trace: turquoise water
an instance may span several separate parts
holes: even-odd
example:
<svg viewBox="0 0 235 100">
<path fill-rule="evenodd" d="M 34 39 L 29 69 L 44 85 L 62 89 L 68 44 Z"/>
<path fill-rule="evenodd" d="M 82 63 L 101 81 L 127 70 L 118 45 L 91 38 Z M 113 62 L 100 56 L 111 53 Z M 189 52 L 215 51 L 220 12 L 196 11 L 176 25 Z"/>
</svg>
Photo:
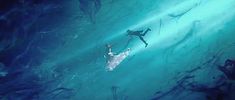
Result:
<svg viewBox="0 0 235 100">
<path fill-rule="evenodd" d="M 235 0 L 128 0 L 73 0 L 29 1 L 12 0 L 7 3 L 2 2 L 2 8 L 0 8 L 0 23 L 1 29 L 0 36 L 0 96 L 1 100 L 49 100 L 53 99 L 58 100 L 201 100 L 234 100 L 235 87 L 233 79 L 218 67 L 223 65 L 227 59 L 235 60 L 235 9 Z M 112 71 L 105 70 L 106 60 L 104 56 L 106 52 L 105 44 L 111 44 L 113 52 L 118 54 L 123 52 L 130 48 L 130 54 Z M 131 38 L 127 36 L 126 30 L 145 30 L 149 27 L 151 30 L 144 37 L 148 44 L 147 48 L 138 37 Z M 235 70 L 232 70 L 232 76 L 235 76 Z"/>
</svg>

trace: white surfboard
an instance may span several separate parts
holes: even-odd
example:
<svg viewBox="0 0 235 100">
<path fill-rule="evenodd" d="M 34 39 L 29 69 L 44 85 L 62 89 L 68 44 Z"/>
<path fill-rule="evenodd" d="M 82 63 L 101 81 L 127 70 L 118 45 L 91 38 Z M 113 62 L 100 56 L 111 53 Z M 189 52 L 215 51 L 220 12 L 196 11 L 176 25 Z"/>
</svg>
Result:
<svg viewBox="0 0 235 100">
<path fill-rule="evenodd" d="M 128 50 L 117 55 L 113 55 L 115 56 L 107 62 L 106 69 L 108 71 L 112 71 L 126 58 L 130 53 L 130 49 L 128 49 Z"/>
</svg>

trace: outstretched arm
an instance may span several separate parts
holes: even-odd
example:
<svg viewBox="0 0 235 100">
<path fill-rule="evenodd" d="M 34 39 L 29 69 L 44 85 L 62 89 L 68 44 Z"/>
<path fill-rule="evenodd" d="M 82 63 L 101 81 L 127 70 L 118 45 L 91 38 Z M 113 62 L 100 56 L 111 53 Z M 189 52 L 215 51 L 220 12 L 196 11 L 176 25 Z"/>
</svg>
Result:
<svg viewBox="0 0 235 100">
<path fill-rule="evenodd" d="M 108 53 L 111 52 L 112 52 L 111 45 L 110 44 L 106 44 L 106 51 L 108 48 Z"/>
</svg>

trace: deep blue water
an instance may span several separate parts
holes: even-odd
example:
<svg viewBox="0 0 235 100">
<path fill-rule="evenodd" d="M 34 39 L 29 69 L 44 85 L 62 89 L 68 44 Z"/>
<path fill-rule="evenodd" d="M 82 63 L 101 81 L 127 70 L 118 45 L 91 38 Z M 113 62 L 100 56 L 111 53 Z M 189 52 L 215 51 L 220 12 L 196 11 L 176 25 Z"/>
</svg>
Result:
<svg viewBox="0 0 235 100">
<path fill-rule="evenodd" d="M 235 100 L 235 11 L 235 0 L 0 0 L 0 100 Z M 118 58 L 120 54 L 130 49 L 130 54 L 119 64 L 111 71 L 107 70 L 107 63 L 114 60 L 108 56 L 107 44 L 110 44 L 115 57 Z M 142 40 L 137 36 L 127 36 L 127 30 L 144 32 L 148 28 L 152 29 L 143 36 L 144 41 L 148 43 L 147 48 Z"/>
</svg>

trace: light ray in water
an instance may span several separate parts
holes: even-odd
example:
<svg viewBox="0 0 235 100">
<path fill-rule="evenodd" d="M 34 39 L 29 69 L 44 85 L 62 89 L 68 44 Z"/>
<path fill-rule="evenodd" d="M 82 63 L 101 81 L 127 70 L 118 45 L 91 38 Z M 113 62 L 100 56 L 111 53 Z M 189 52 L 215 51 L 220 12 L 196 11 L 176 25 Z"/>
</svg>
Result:
<svg viewBox="0 0 235 100">
<path fill-rule="evenodd" d="M 184 34 L 183 30 L 187 30 L 188 26 L 189 26 L 193 23 L 191 22 L 198 20 L 203 22 L 204 23 L 210 23 L 206 28 L 199 29 L 200 31 L 203 30 L 209 30 L 209 28 L 216 28 L 215 25 L 218 26 L 220 26 L 221 25 L 223 21 L 230 20 L 231 18 L 231 16 L 235 15 L 232 13 L 225 13 L 231 9 L 233 9 L 234 5 L 235 2 L 232 0 L 230 0 L 226 1 L 210 1 L 205 4 L 202 4 L 198 6 L 199 7 L 193 9 L 185 15 L 180 19 L 179 23 L 174 23 L 168 22 L 171 20 L 166 20 L 167 23 L 163 25 L 165 30 L 162 31 L 161 35 L 156 34 L 157 32 L 158 31 L 154 29 L 159 25 L 157 19 L 165 19 L 167 13 L 168 15 L 168 12 L 173 12 L 173 10 L 169 11 L 158 16 L 153 16 L 155 17 L 151 18 L 145 20 L 141 23 L 135 26 L 136 27 L 141 27 L 148 26 L 153 27 L 152 32 L 147 35 L 146 39 L 149 43 L 149 47 L 147 48 L 156 47 L 162 47 L 162 45 L 169 43 L 174 42 L 173 38 L 177 37 L 181 37 L 185 35 Z M 136 53 L 145 49 L 142 45 L 137 45 L 133 47 L 132 46 L 134 53 Z M 187 5 L 189 3 L 195 3 L 193 2 L 187 2 L 186 0 Z M 229 16 L 227 16 L 223 14 L 227 14 Z M 177 6 L 180 7 L 181 5 Z M 209 26 L 211 26 L 211 27 L 207 27 Z M 178 33 L 181 32 L 183 33 Z"/>
<path fill-rule="evenodd" d="M 113 40 L 124 35 L 127 29 L 133 29 L 133 30 L 148 26 L 148 27 L 152 28 L 152 31 L 147 34 L 144 38 L 149 44 L 147 48 L 146 49 L 142 43 L 143 42 L 137 41 L 139 40 L 134 41 L 136 45 L 126 48 L 131 48 L 131 54 L 135 54 L 141 51 L 152 48 L 163 48 L 167 46 L 173 45 L 176 41 L 175 42 L 174 38 L 183 38 L 189 27 L 195 20 L 199 20 L 203 23 L 212 23 L 208 25 L 205 28 L 199 29 L 201 31 L 210 30 L 210 28 L 214 28 L 216 26 L 220 26 L 220 24 L 224 21 L 229 20 L 229 18 L 228 17 L 233 15 L 233 11 L 232 13 L 230 9 L 234 9 L 235 2 L 234 0 L 220 1 L 212 1 L 202 2 L 198 0 L 188 0 L 172 7 L 167 10 L 157 14 L 151 15 L 152 14 L 148 15 L 151 17 L 142 18 L 144 19 L 139 21 L 134 25 L 118 31 L 114 31 L 113 34 L 115 35 L 110 36 L 105 39 L 103 43 L 108 43 Z M 90 44 L 83 48 L 78 48 L 80 52 L 76 52 L 76 54 L 72 54 L 62 58 L 57 61 L 54 61 L 54 63 L 60 62 L 62 61 L 66 61 L 86 52 L 88 52 L 93 49 L 97 46 L 104 47 L 104 44 Z M 190 9 L 188 8 L 193 7 L 191 10 L 182 16 L 181 17 L 177 23 L 169 17 L 169 14 L 174 13 L 178 11 L 185 11 L 182 9 Z M 158 31 L 159 26 L 160 18 L 163 25 L 165 26 L 161 26 L 161 33 L 159 36 Z M 230 11 L 230 14 L 225 12 Z M 227 16 L 223 15 L 227 13 Z M 198 5 L 195 7 L 193 6 Z M 125 45 L 125 43 L 122 44 Z"/>
</svg>

